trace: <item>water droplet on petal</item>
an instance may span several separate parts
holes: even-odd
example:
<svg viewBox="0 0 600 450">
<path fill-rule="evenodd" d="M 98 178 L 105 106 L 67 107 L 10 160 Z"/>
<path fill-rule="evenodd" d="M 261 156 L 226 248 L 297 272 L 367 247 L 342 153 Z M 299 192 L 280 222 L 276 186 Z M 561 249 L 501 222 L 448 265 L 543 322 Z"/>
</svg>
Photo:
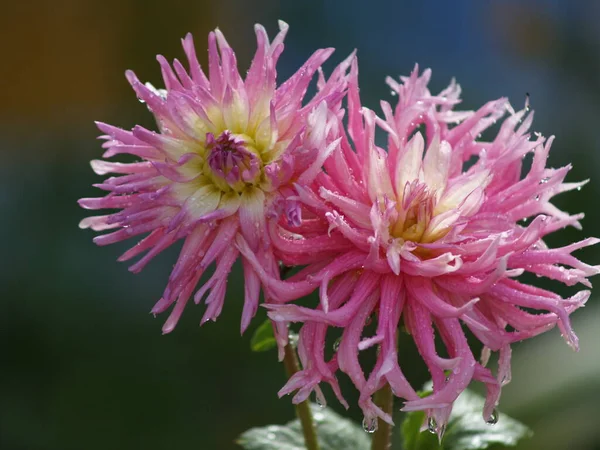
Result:
<svg viewBox="0 0 600 450">
<path fill-rule="evenodd" d="M 495 408 L 492 413 L 486 421 L 487 424 L 490 425 L 494 425 L 498 422 L 499 416 L 499 414 L 497 410 Z"/>
<path fill-rule="evenodd" d="M 429 417 L 428 422 L 428 431 L 433 434 L 436 434 L 437 432 L 437 424 L 436 420 L 432 417 Z"/>
<path fill-rule="evenodd" d="M 290 345 L 295 348 L 297 346 L 299 338 L 298 334 L 294 333 L 295 332 L 290 332 L 288 335 L 288 340 Z"/>
<path fill-rule="evenodd" d="M 550 177 L 546 177 L 541 179 L 539 184 L 546 184 L 550 179 Z"/>
<path fill-rule="evenodd" d="M 338 351 L 341 341 L 341 337 L 335 340 L 333 344 L 333 351 L 336 352 Z"/>
<path fill-rule="evenodd" d="M 441 443 L 442 439 L 444 435 L 446 429 L 446 425 L 442 425 L 439 429 L 438 435 L 438 439 L 441 445 Z"/>
<path fill-rule="evenodd" d="M 315 401 L 316 405 L 320 408 L 324 408 L 325 406 L 325 404 L 323 400 L 319 395 L 315 395 Z"/>
<path fill-rule="evenodd" d="M 364 431 L 370 434 L 374 433 L 377 429 L 377 418 L 372 418 L 368 419 L 365 417 L 362 422 L 362 426 Z"/>
<path fill-rule="evenodd" d="M 578 186 L 576 189 L 577 191 L 581 191 L 582 187 L 583 186 Z"/>
</svg>

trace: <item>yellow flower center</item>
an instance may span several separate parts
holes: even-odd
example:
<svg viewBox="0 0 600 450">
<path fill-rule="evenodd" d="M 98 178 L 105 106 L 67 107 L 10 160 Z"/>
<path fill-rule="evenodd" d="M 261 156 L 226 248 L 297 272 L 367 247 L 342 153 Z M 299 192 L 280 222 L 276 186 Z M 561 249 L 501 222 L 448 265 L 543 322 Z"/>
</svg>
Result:
<svg viewBox="0 0 600 450">
<path fill-rule="evenodd" d="M 211 133 L 207 133 L 206 144 L 206 155 L 203 166 L 203 172 L 221 191 L 226 192 L 233 190 L 241 193 L 246 187 L 257 185 L 261 180 L 263 164 L 259 154 L 253 146 L 253 141 L 246 135 L 234 135 L 227 130 L 216 138 Z"/>
</svg>

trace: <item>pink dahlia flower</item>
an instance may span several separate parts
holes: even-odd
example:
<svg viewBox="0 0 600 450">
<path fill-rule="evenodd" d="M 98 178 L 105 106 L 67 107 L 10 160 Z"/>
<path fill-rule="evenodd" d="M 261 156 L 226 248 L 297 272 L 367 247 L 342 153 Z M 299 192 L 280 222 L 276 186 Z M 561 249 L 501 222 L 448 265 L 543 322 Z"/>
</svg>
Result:
<svg viewBox="0 0 600 450">
<path fill-rule="evenodd" d="M 288 198 L 294 192 L 292 182 L 310 183 L 334 146 L 326 143 L 325 127 L 332 122 L 332 110 L 339 109 L 346 87 L 350 58 L 336 68 L 327 81 L 319 68 L 334 50 L 317 50 L 294 75 L 278 87 L 276 83 L 276 63 L 283 50 L 288 25 L 280 21 L 280 32 L 271 43 L 262 25 L 255 27 L 258 48 L 245 78 L 240 77 L 234 52 L 218 29 L 208 35 L 208 75 L 203 71 L 196 56 L 192 36 L 188 34 L 182 42 L 189 66 L 188 70 L 176 59 L 171 66 L 162 55 L 158 57 L 166 89 L 156 89 L 148 83 L 142 84 L 131 70 L 125 75 L 139 98 L 155 116 L 159 132 L 153 132 L 136 125 L 131 132 L 98 122 L 106 158 L 125 153 L 138 157 L 140 161 L 128 164 L 96 160 L 90 163 L 98 175 L 119 174 L 95 186 L 109 193 L 103 198 L 84 198 L 78 202 L 86 209 L 118 209 L 115 213 L 85 218 L 79 226 L 97 231 L 116 230 L 93 239 L 98 245 L 106 245 L 140 235 L 147 235 L 118 259 L 123 262 L 146 252 L 129 270 L 139 272 L 151 259 L 181 238 L 185 241 L 163 295 L 153 308 L 152 313 L 160 313 L 175 305 L 163 328 L 164 333 L 172 332 L 205 270 L 215 262 L 216 268 L 212 276 L 193 296 L 197 304 L 208 293 L 205 302 L 208 306 L 201 322 L 216 320 L 222 310 L 228 275 L 240 253 L 233 243 L 237 235 L 243 236 L 251 254 L 271 276 L 278 277 L 278 265 L 265 228 L 282 216 L 294 225 L 301 220 L 298 202 Z M 244 259 L 245 297 L 241 326 L 244 331 L 257 310 L 261 283 L 255 271 Z M 317 94 L 303 104 L 308 85 L 318 70 Z"/>
<path fill-rule="evenodd" d="M 584 183 L 564 183 L 570 166 L 555 169 L 545 167 L 552 140 L 528 133 L 534 114 L 527 108 L 515 113 L 505 99 L 489 102 L 476 111 L 454 111 L 461 89 L 454 81 L 438 95 L 432 95 L 427 88 L 431 72 L 418 73 L 418 69 L 400 81 L 386 80 L 398 98 L 395 108 L 385 101 L 381 102 L 384 118 L 361 106 L 358 94 L 357 65 L 353 62 L 348 93 L 348 130 L 353 146 L 345 135 L 310 188 L 298 187 L 299 196 L 308 212 L 301 227 L 271 223 L 270 234 L 284 261 L 308 265 L 300 274 L 285 283 L 268 276 L 242 237 L 237 243 L 264 281 L 267 292 L 282 303 L 304 295 L 320 285 L 320 305 L 314 309 L 293 305 L 269 304 L 269 316 L 276 321 L 303 322 L 298 347 L 304 370 L 293 376 L 279 394 L 298 391 L 293 401 L 303 401 L 314 389 L 320 397 L 319 382 L 328 382 L 344 405 L 336 378 L 338 369 L 348 375 L 359 391 L 367 428 L 379 417 L 391 424 L 391 417 L 373 403 L 372 394 L 389 383 L 395 395 L 406 401 L 403 411 L 425 410 L 438 435 L 442 435 L 454 401 L 473 379 L 485 383 L 487 390 L 483 419 L 492 421 L 502 386 L 510 380 L 511 343 L 535 336 L 557 325 L 568 344 L 576 350 L 579 342 L 570 325 L 569 314 L 584 305 L 590 294 L 586 289 L 566 298 L 522 281 L 519 276 L 527 272 L 572 285 L 579 283 L 590 288 L 588 277 L 599 273 L 599 267 L 586 265 L 570 253 L 599 241 L 592 237 L 561 248 L 548 248 L 543 237 L 568 225 L 578 228 L 583 214 L 569 215 L 549 203 L 554 195 L 581 187 Z M 407 381 L 399 363 L 398 334 L 401 323 L 410 333 L 433 379 L 433 393 L 422 399 Z M 329 327 L 341 327 L 344 333 L 331 360 L 325 358 L 325 339 Z M 378 345 L 377 365 L 367 374 L 359 362 L 359 351 Z M 485 345 L 481 358 L 477 358 L 468 345 L 465 327 Z M 480 134 L 509 112 L 493 141 L 481 141 Z M 374 138 L 377 125 L 388 134 L 387 152 L 376 146 Z M 378 319 L 375 335 L 365 336 L 364 328 L 372 315 Z M 496 374 L 486 367 L 491 352 L 499 352 Z M 445 346 L 445 353 L 437 353 L 436 339 Z M 530 167 L 523 163 L 526 155 L 533 155 Z"/>
</svg>

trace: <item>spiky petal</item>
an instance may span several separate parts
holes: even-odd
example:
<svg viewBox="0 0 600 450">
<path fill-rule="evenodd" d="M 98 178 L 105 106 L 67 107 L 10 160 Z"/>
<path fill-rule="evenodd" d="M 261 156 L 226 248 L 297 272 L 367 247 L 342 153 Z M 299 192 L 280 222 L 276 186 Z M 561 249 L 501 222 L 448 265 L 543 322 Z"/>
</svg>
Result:
<svg viewBox="0 0 600 450">
<path fill-rule="evenodd" d="M 484 382 L 488 393 L 483 415 L 488 421 L 499 399 L 501 386 L 510 380 L 510 345 L 558 325 L 568 344 L 575 349 L 579 346 L 568 316 L 587 301 L 590 291 L 581 291 L 568 298 L 518 280 L 525 271 L 571 285 L 591 286 L 587 278 L 600 272 L 597 266 L 586 265 L 570 253 L 599 241 L 592 237 L 561 248 L 549 249 L 542 239 L 549 234 L 568 225 L 580 228 L 581 215 L 569 215 L 549 203 L 554 195 L 577 188 L 583 184 L 563 182 L 571 166 L 554 169 L 545 167 L 552 140 L 528 133 L 534 114 L 527 109 L 514 113 L 505 99 L 489 102 L 476 111 L 454 111 L 461 90 L 455 82 L 437 96 L 428 91 L 429 69 L 420 74 L 417 67 L 409 77 L 387 81 L 399 97 L 395 108 L 382 101 L 383 119 L 359 104 L 356 64 L 352 65 L 348 99 L 348 133 L 355 145 L 343 134 L 340 143 L 310 187 L 297 190 L 309 218 L 299 228 L 281 224 L 271 231 L 272 236 L 293 235 L 295 239 L 273 239 L 282 259 L 308 265 L 298 277 L 283 284 L 259 270 L 269 293 L 284 303 L 319 288 L 321 301 L 316 310 L 295 305 L 268 304 L 272 320 L 304 322 L 299 345 L 303 349 L 305 368 L 281 392 L 299 389 L 300 400 L 322 380 L 332 384 L 338 396 L 335 370 L 345 372 L 360 391 L 359 403 L 368 421 L 377 416 L 390 423 L 392 418 L 373 403 L 371 395 L 388 382 L 397 396 L 405 400 L 404 411 L 425 410 L 441 435 L 456 397 L 474 380 Z M 402 322 L 412 337 L 433 379 L 433 394 L 420 399 L 402 373 L 396 346 L 398 329 Z M 336 354 L 327 362 L 323 351 L 327 327 L 341 327 L 344 332 Z M 372 346 L 380 346 L 375 367 L 368 375 L 359 364 L 358 353 Z M 466 326 L 486 346 L 481 362 L 470 349 L 462 327 Z M 509 112 L 498 133 L 491 142 L 479 140 L 478 135 Z M 376 125 L 389 134 L 387 150 L 378 148 L 374 140 Z M 379 320 L 375 336 L 365 336 L 363 328 L 372 314 Z M 499 364 L 495 375 L 485 366 L 491 350 L 499 353 Z M 521 177 L 524 156 L 533 154 L 533 161 L 525 177 Z M 444 343 L 447 355 L 438 354 L 436 340 Z M 250 252 L 244 245 L 237 245 L 244 254 Z"/>
<path fill-rule="evenodd" d="M 137 157 L 140 161 L 128 164 L 102 160 L 92 161 L 92 167 L 98 175 L 117 174 L 94 186 L 108 192 L 105 197 L 80 199 L 79 204 L 86 209 L 117 209 L 113 213 L 83 219 L 79 226 L 99 231 L 114 230 L 93 239 L 98 245 L 106 245 L 136 236 L 146 236 L 118 259 L 124 261 L 143 255 L 129 270 L 139 273 L 150 260 L 182 238 L 184 244 L 161 298 L 151 310 L 155 315 L 173 307 L 162 331 L 167 333 L 173 330 L 191 296 L 197 304 L 205 297 L 207 307 L 201 322 L 217 319 L 223 307 L 228 275 L 240 253 L 233 243 L 238 237 L 247 242 L 249 251 L 271 277 L 278 277 L 278 266 L 266 229 L 283 215 L 292 224 L 300 221 L 298 202 L 288 198 L 295 193 L 292 181 L 302 179 L 309 184 L 317 174 L 313 162 L 324 160 L 331 151 L 325 132 L 307 132 L 308 123 L 318 123 L 327 128 L 337 124 L 335 114 L 345 93 L 350 58 L 339 65 L 327 81 L 320 72 L 317 95 L 307 101 L 303 100 L 310 81 L 333 49 L 317 50 L 292 77 L 278 86 L 276 68 L 288 26 L 281 21 L 279 34 L 270 42 L 262 25 L 255 26 L 258 48 L 245 78 L 238 73 L 235 54 L 219 29 L 211 32 L 208 39 L 208 73 L 204 72 L 197 59 L 192 36 L 188 35 L 181 41 L 189 64 L 187 70 L 177 59 L 170 65 L 163 56 L 157 56 L 166 89 L 157 89 L 148 83 L 142 84 L 131 70 L 125 74 L 138 97 L 155 116 L 158 132 L 136 126 L 130 131 L 98 122 L 106 158 L 126 153 Z M 260 291 L 260 281 L 253 266 L 244 261 L 245 299 L 241 327 L 244 331 L 257 310 Z M 210 279 L 194 293 L 201 276 L 212 264 L 216 267 Z M 284 344 L 288 333 L 280 337 L 280 344 Z"/>
</svg>

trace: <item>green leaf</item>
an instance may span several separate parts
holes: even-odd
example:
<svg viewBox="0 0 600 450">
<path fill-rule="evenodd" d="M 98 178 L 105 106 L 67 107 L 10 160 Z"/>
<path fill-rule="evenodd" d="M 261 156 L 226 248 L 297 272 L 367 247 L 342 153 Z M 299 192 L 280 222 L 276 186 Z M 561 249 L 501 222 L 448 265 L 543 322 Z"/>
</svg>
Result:
<svg viewBox="0 0 600 450">
<path fill-rule="evenodd" d="M 421 411 L 407 413 L 401 425 L 401 432 L 403 444 L 402 448 L 405 450 L 427 450 L 440 448 L 438 444 L 436 436 L 427 432 L 421 432 L 420 430 L 425 418 L 425 413 Z"/>
<path fill-rule="evenodd" d="M 258 352 L 262 352 L 267 351 L 276 346 L 276 341 L 273 332 L 271 321 L 268 319 L 260 325 L 256 330 L 252 336 L 250 344 L 252 351 Z"/>
<path fill-rule="evenodd" d="M 315 405 L 311 405 L 318 438 L 321 450 L 370 450 L 370 438 L 360 426 L 334 412 L 331 408 L 322 409 Z M 243 433 L 237 441 L 245 450 L 305 450 L 303 434 L 299 420 L 295 420 L 285 425 L 272 425 L 265 427 L 253 428 Z"/>
<path fill-rule="evenodd" d="M 482 414 L 484 398 L 469 391 L 464 391 L 455 402 L 441 445 L 438 444 L 437 436 L 426 431 L 420 432 L 425 419 L 425 413 L 421 411 L 408 413 L 402 425 L 403 450 L 475 450 L 486 449 L 492 446 L 499 447 L 515 446 L 519 440 L 532 436 L 531 430 L 516 420 L 500 414 L 498 422 L 493 425 L 489 425 L 482 420 Z"/>
</svg>

